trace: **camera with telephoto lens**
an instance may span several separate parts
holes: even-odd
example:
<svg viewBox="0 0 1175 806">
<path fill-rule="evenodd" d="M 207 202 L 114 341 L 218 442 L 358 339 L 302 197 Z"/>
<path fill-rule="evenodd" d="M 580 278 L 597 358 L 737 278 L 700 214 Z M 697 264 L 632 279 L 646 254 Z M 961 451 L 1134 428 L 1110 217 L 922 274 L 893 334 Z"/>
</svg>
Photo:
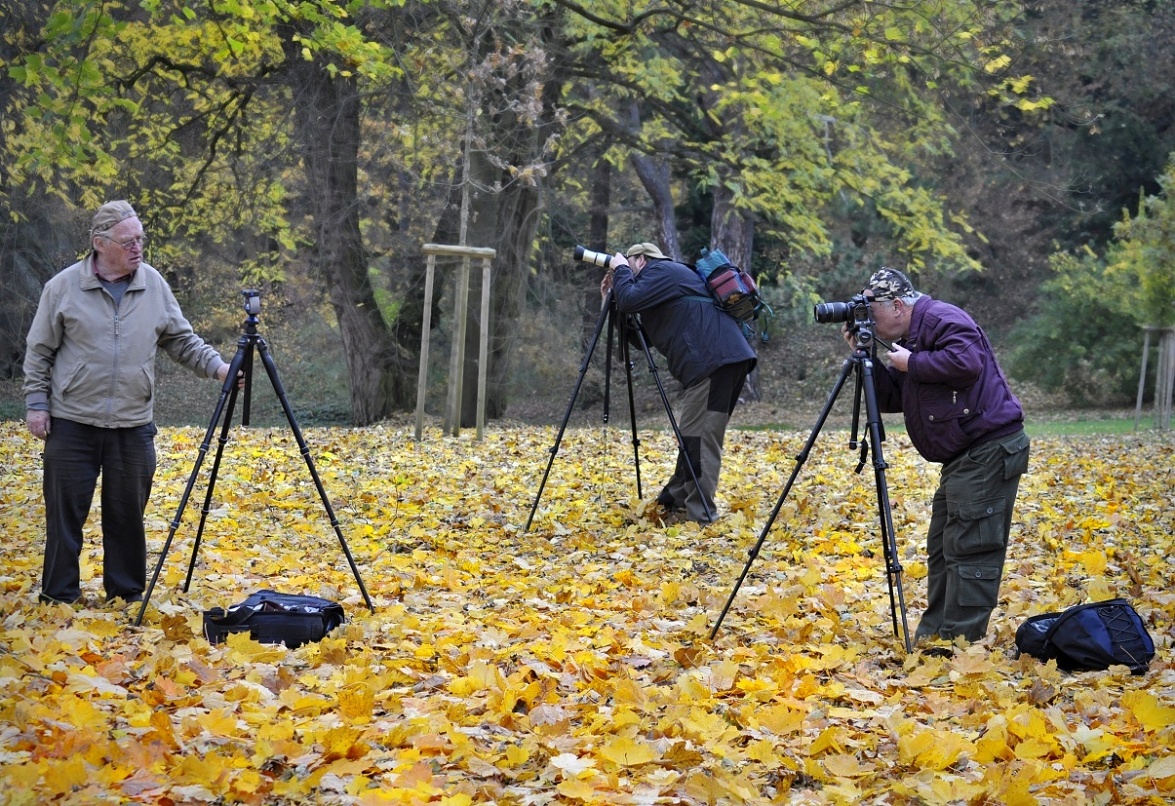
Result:
<svg viewBox="0 0 1175 806">
<path fill-rule="evenodd" d="M 846 302 L 822 302 L 814 306 L 814 318 L 817 323 L 847 323 L 847 330 L 856 336 L 857 345 L 864 347 L 872 343 L 874 322 L 868 298 L 863 295 L 856 295 Z"/>
<path fill-rule="evenodd" d="M 577 245 L 574 250 L 573 256 L 575 260 L 591 263 L 606 269 L 610 269 L 613 256 L 611 255 L 586 249 L 585 247 Z"/>
<path fill-rule="evenodd" d="M 817 323 L 850 323 L 850 328 L 857 323 L 868 323 L 872 321 L 868 298 L 863 295 L 857 295 L 847 302 L 824 302 L 814 305 L 814 318 Z"/>
</svg>

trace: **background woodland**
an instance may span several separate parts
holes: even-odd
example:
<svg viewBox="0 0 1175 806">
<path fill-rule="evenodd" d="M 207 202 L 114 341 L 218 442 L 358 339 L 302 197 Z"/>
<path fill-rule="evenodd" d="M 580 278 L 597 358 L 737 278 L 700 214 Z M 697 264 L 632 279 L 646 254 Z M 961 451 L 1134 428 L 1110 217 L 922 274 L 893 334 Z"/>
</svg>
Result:
<svg viewBox="0 0 1175 806">
<path fill-rule="evenodd" d="M 919 2 L 574 2 L 570 0 L 306 2 L 302 1 L 143 2 L 0 4 L 0 278 L 0 374 L 5 415 L 22 416 L 19 386 L 23 341 L 43 281 L 85 250 L 88 214 L 107 198 L 132 199 L 151 237 L 146 259 L 166 273 L 199 331 L 230 355 L 241 328 L 240 289 L 254 286 L 264 293 L 263 325 L 302 415 L 318 423 L 370 424 L 415 404 L 424 305 L 432 305 L 434 356 L 444 356 L 454 335 L 453 265 L 443 263 L 434 299 L 424 300 L 422 244 L 446 243 L 495 248 L 489 329 L 489 416 L 549 421 L 558 416 L 598 312 L 599 269 L 571 260 L 574 244 L 610 252 L 649 238 L 688 261 L 715 245 L 755 273 L 776 314 L 760 323 L 761 369 L 748 396 L 764 401 L 763 420 L 781 417 L 834 374 L 842 345 L 809 315 L 814 301 L 847 299 L 880 264 L 904 268 L 926 291 L 966 306 L 990 332 L 1021 389 L 1040 389 L 1044 400 L 1068 406 L 1126 406 L 1137 388 L 1143 324 L 1172 324 L 1169 184 L 1175 68 L 1175 8 L 1153 1 Z M 474 417 L 479 292 L 474 277 L 461 418 L 467 426 Z M 191 422 L 190 386 L 164 379 L 160 421 Z M 596 360 L 578 407 L 598 408 L 605 386 Z M 443 397 L 446 361 L 435 359 L 428 395 L 433 412 Z"/>
</svg>

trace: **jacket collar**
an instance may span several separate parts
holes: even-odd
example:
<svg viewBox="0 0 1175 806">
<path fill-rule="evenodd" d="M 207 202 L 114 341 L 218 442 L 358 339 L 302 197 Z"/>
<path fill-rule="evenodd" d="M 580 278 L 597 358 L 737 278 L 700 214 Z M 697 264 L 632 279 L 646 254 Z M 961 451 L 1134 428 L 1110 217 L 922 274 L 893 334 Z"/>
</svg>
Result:
<svg viewBox="0 0 1175 806">
<path fill-rule="evenodd" d="M 91 252 L 79 264 L 81 273 L 80 286 L 81 290 L 94 290 L 102 287 L 102 283 L 96 271 L 95 262 L 95 253 Z M 128 285 L 128 290 L 141 290 L 146 288 L 145 274 L 142 270 L 148 264 L 141 262 L 139 268 L 131 275 Z"/>
<path fill-rule="evenodd" d="M 923 292 L 919 298 L 915 300 L 911 313 L 910 327 L 907 335 L 899 341 L 908 349 L 916 348 L 918 344 L 919 335 L 928 304 L 932 301 L 932 297 Z"/>
</svg>

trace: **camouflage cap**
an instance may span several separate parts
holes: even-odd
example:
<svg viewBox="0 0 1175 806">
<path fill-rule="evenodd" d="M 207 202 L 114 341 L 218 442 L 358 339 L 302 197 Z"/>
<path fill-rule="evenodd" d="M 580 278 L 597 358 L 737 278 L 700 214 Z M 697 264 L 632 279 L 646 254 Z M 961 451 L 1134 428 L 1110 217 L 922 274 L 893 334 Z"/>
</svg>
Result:
<svg viewBox="0 0 1175 806">
<path fill-rule="evenodd" d="M 667 256 L 663 254 L 655 244 L 650 242 L 643 242 L 631 246 L 626 252 L 626 257 L 631 258 L 640 255 L 658 259 L 665 259 Z"/>
<path fill-rule="evenodd" d="M 104 203 L 96 212 L 92 221 L 91 236 L 105 233 L 121 221 L 133 217 L 137 217 L 137 214 L 129 202 L 122 200 Z"/>
<path fill-rule="evenodd" d="M 873 299 L 879 301 L 914 296 L 916 292 L 911 282 L 905 274 L 895 269 L 883 267 L 872 274 L 863 292 L 870 295 Z"/>
</svg>

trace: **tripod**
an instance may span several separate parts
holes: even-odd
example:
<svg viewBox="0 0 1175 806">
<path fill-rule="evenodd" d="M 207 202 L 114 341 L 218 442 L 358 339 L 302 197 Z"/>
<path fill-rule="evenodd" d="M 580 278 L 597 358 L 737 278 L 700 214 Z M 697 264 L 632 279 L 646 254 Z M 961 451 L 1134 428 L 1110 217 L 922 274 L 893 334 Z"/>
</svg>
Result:
<svg viewBox="0 0 1175 806">
<path fill-rule="evenodd" d="M 678 445 L 680 456 L 699 492 L 708 520 L 713 516 L 704 498 L 696 471 L 689 459 L 684 440 L 672 411 L 672 407 L 659 374 L 643 328 L 636 317 L 618 314 L 611 289 L 605 296 L 601 311 L 580 367 L 577 379 L 553 446 L 549 450 L 550 456 L 526 524 L 526 530 L 530 529 L 546 483 L 600 336 L 607 327 L 607 346 L 605 368 L 604 423 L 608 422 L 610 406 L 611 376 L 614 333 L 619 332 L 621 359 L 625 366 L 638 499 L 643 497 L 640 475 L 639 441 L 632 383 L 632 363 L 629 353 L 629 331 L 634 333 L 645 355 L 648 368 L 654 380 Z"/>
<path fill-rule="evenodd" d="M 224 412 L 224 417 L 186 578 L 182 590 L 188 592 L 225 445 L 240 385 L 238 378 L 244 372 L 244 401 L 242 411 L 242 425 L 249 426 L 252 372 L 254 349 L 258 352 L 317 489 L 319 496 L 368 608 L 374 612 L 374 607 L 339 525 L 283 387 L 266 342 L 258 333 L 257 328 L 260 306 L 259 293 L 254 290 L 244 290 L 246 318 L 243 332 L 237 343 L 237 352 L 232 360 L 211 420 L 185 488 L 154 572 L 146 591 L 134 625 L 140 625 L 194 486 L 199 470 L 208 452 L 213 434 Z"/>
<path fill-rule="evenodd" d="M 796 458 L 796 464 L 754 546 L 750 549 L 747 561 L 725 605 L 710 634 L 711 640 L 715 637 L 721 625 L 762 546 L 819 434 L 837 398 L 851 373 L 855 376 L 855 394 L 850 449 L 857 449 L 861 398 L 865 400 L 868 441 L 860 440 L 860 459 L 854 471 L 859 474 L 867 461 L 870 446 L 873 452 L 873 464 L 882 542 L 889 590 L 891 617 L 895 636 L 899 636 L 899 610 L 900 614 L 900 631 L 907 653 L 912 651 L 901 579 L 902 569 L 898 558 L 885 472 L 887 465 L 883 457 L 881 444 L 884 439 L 872 374 L 874 369 L 872 319 L 854 321 L 855 343 L 853 354 L 843 362 L 842 370 L 803 448 Z M 869 312 L 866 306 L 864 312 L 867 318 Z"/>
</svg>

